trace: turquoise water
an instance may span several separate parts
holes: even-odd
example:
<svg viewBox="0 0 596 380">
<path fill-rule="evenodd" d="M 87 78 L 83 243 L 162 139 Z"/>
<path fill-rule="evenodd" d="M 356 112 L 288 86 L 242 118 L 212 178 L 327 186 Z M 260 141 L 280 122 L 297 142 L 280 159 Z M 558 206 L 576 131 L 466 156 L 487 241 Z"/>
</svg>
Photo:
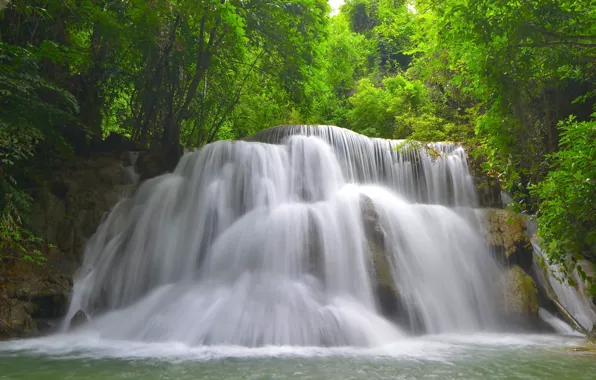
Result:
<svg viewBox="0 0 596 380">
<path fill-rule="evenodd" d="M 178 379 L 339 379 L 505 379 L 596 379 L 596 355 L 572 351 L 572 347 L 582 343 L 581 338 L 547 335 L 499 335 L 483 334 L 464 336 L 441 335 L 406 339 L 387 346 L 369 349 L 347 348 L 327 348 L 269 347 L 250 349 L 239 347 L 190 347 L 175 343 L 141 343 L 103 340 L 91 335 L 56 336 L 42 339 L 13 341 L 0 343 L 0 379 Z"/>
</svg>

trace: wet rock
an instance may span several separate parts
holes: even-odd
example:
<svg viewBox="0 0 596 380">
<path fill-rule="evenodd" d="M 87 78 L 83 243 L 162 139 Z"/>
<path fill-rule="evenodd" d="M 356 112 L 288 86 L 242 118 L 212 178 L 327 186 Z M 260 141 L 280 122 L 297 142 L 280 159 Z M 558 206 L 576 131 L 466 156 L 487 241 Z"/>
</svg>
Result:
<svg viewBox="0 0 596 380">
<path fill-rule="evenodd" d="M 588 341 L 576 346 L 566 350 L 570 351 L 569 352 L 584 356 L 591 358 L 591 359 L 596 358 L 596 342 L 592 341 Z"/>
<path fill-rule="evenodd" d="M 530 245 L 530 241 L 526 231 L 525 223 L 521 216 L 515 214 L 507 210 L 497 209 L 486 209 L 484 214 L 486 221 L 486 237 L 489 244 L 496 247 L 502 248 L 506 257 L 509 258 L 517 251 L 520 246 L 526 247 Z"/>
<path fill-rule="evenodd" d="M 409 310 L 402 300 L 394 278 L 394 274 L 385 241 L 385 236 L 379 220 L 379 216 L 371 199 L 365 196 L 361 196 L 360 204 L 363 215 L 363 223 L 368 246 L 375 284 L 374 283 L 375 294 L 381 313 L 386 317 L 396 322 L 401 326 L 409 326 L 412 332 L 418 333 L 423 331 L 423 325 L 416 310 Z"/>
<path fill-rule="evenodd" d="M 0 323 L 8 336 L 11 337 L 24 337 L 36 331 L 36 324 L 29 312 L 36 307 L 28 302 L 14 300 L 10 300 L 7 302 L 3 302 L 2 306 L 0 309 Z"/>
<path fill-rule="evenodd" d="M 496 176 L 487 174 L 483 168 L 483 165 L 486 161 L 486 157 L 476 156 L 472 154 L 468 154 L 468 162 L 470 173 L 474 179 L 477 190 L 477 194 L 479 206 L 485 208 L 503 208 L 503 203 L 501 197 L 501 188 L 499 180 Z M 475 150 L 475 146 L 465 146 L 466 152 L 470 153 Z"/>
<path fill-rule="evenodd" d="M 530 273 L 533 262 L 533 251 L 529 237 L 526 232 L 526 227 L 525 222 L 522 217 L 507 210 L 499 209 L 485 209 L 482 216 L 486 228 L 482 231 L 485 235 L 486 240 L 497 260 L 506 266 L 519 265 L 526 273 Z"/>
<path fill-rule="evenodd" d="M 85 324 L 89 319 L 85 312 L 79 309 L 71 319 L 69 323 L 69 327 L 70 329 L 74 329 L 79 327 Z"/>
<path fill-rule="evenodd" d="M 535 281 L 518 266 L 513 266 L 506 271 L 503 281 L 503 297 L 502 308 L 506 315 L 518 318 L 536 318 L 538 310 L 538 300 L 537 289 Z"/>
<path fill-rule="evenodd" d="M 395 284 L 385 244 L 384 234 L 381 227 L 378 214 L 371 199 L 365 196 L 361 196 L 361 207 L 363 214 L 363 218 L 364 228 L 376 281 L 378 285 L 386 287 L 397 295 Z"/>
<path fill-rule="evenodd" d="M 137 172 L 139 173 L 141 181 L 161 175 L 165 173 L 172 172 L 176 166 L 183 153 L 183 149 L 180 145 L 169 149 L 157 149 L 139 153 L 136 163 Z"/>
<path fill-rule="evenodd" d="M 587 334 L 586 338 L 588 341 L 593 343 L 596 344 L 596 323 L 594 324 L 593 325 L 591 331 Z"/>
<path fill-rule="evenodd" d="M 66 162 L 48 178 L 45 186 L 35 189 L 31 221 L 27 227 L 45 241 L 40 250 L 48 261 L 41 265 L 19 261 L 1 261 L 0 266 L 0 339 L 25 336 L 47 332 L 55 328 L 66 314 L 75 271 L 81 263 L 85 244 L 96 230 L 102 219 L 121 198 L 123 186 L 131 186 L 130 176 L 125 167 L 131 164 L 129 154 L 98 153 Z"/>
</svg>

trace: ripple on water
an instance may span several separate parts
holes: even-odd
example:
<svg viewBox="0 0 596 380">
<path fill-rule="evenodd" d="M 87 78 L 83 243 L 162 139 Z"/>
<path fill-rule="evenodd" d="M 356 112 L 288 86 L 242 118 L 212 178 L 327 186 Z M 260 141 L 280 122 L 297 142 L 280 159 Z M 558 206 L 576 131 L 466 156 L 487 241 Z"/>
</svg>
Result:
<svg viewBox="0 0 596 380">
<path fill-rule="evenodd" d="M 367 348 L 277 347 L 248 348 L 228 346 L 192 347 L 179 343 L 150 343 L 104 340 L 94 334 L 59 335 L 45 338 L 12 341 L 0 343 L 1 379 L 155 379 L 314 379 L 487 379 L 511 378 L 528 379 L 593 379 L 596 372 L 595 358 L 570 353 L 569 349 L 580 342 L 578 338 L 549 335 L 505 335 L 501 334 L 439 335 L 410 338 L 381 347 Z"/>
</svg>

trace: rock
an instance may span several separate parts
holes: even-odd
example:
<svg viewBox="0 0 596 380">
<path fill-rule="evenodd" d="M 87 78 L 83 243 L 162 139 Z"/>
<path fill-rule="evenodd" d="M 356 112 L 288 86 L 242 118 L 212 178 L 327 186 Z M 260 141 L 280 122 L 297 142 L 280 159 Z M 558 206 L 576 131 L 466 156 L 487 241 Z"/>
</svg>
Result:
<svg viewBox="0 0 596 380">
<path fill-rule="evenodd" d="M 12 299 L 4 299 L 0 301 L 0 337 L 3 336 L 11 338 L 31 336 L 30 335 L 37 333 L 37 328 L 36 321 L 31 316 L 31 312 L 36 309 L 34 304 L 24 301 L 20 301 Z"/>
<path fill-rule="evenodd" d="M 507 270 L 504 277 L 503 286 L 503 293 L 504 297 L 502 307 L 505 314 L 516 318 L 533 318 L 537 317 L 538 307 L 538 298 L 536 285 L 535 281 L 518 266 L 513 266 Z"/>
<path fill-rule="evenodd" d="M 363 214 L 363 222 L 369 250 L 377 284 L 377 285 L 386 287 L 392 290 L 396 295 L 398 294 L 395 288 L 395 284 L 390 264 L 388 260 L 384 236 L 377 212 L 371 199 L 365 196 L 361 196 L 361 207 Z"/>
<path fill-rule="evenodd" d="M 183 147 L 179 146 L 171 149 L 157 149 L 145 152 L 141 152 L 138 156 L 136 163 L 137 172 L 140 174 L 141 181 L 163 174 L 173 171 L 178 163 L 179 159 L 182 157 L 183 151 Z"/>
<path fill-rule="evenodd" d="M 596 323 L 594 324 L 593 325 L 591 331 L 587 334 L 586 338 L 588 341 L 593 343 L 596 344 Z"/>
<path fill-rule="evenodd" d="M 472 154 L 468 154 L 468 163 L 469 169 L 477 189 L 478 202 L 480 207 L 485 208 L 503 208 L 503 203 L 501 197 L 501 187 L 498 178 L 494 175 L 490 175 L 483 169 L 483 165 L 486 161 L 486 157 L 481 156 L 483 155 L 476 156 Z M 464 147 L 467 153 L 473 152 L 477 147 L 468 145 Z"/>
<path fill-rule="evenodd" d="M 385 236 L 379 221 L 379 216 L 371 199 L 365 196 L 361 196 L 360 204 L 363 216 L 363 223 L 371 260 L 375 283 L 373 285 L 375 290 L 375 294 L 381 313 L 386 317 L 397 322 L 401 326 L 409 326 L 412 332 L 419 333 L 424 331 L 423 323 L 417 310 L 409 310 L 402 300 L 394 279 L 394 275 L 385 242 Z"/>
<path fill-rule="evenodd" d="M 114 187 L 119 184 L 123 184 L 125 181 L 125 177 L 126 175 L 123 166 L 108 166 L 97 170 L 97 174 L 100 180 L 109 186 Z"/>
<path fill-rule="evenodd" d="M 85 324 L 89 319 L 85 312 L 79 309 L 71 319 L 69 323 L 69 327 L 70 329 L 74 329 L 79 327 Z"/>
<path fill-rule="evenodd" d="M 530 246 L 530 241 L 526 231 L 525 223 L 521 216 L 514 214 L 508 210 L 496 209 L 485 209 L 487 240 L 490 245 L 502 248 L 506 257 L 509 258 L 514 254 L 520 245 L 526 246 Z"/>
<path fill-rule="evenodd" d="M 43 187 L 35 189 L 31 215 L 31 223 L 27 227 L 45 242 L 40 248 L 47 261 L 41 265 L 19 261 L 1 261 L 0 266 L 0 339 L 47 332 L 57 326 L 59 320 L 65 316 L 67 309 L 75 271 L 80 265 L 85 244 L 96 230 L 105 214 L 112 208 L 121 197 L 123 187 L 132 185 L 125 167 L 131 164 L 129 154 L 99 153 L 62 163 L 62 167 L 57 169 L 49 175 Z"/>
<path fill-rule="evenodd" d="M 530 273 L 533 262 L 533 251 L 529 237 L 526 232 L 526 227 L 525 222 L 522 217 L 507 210 L 499 209 L 485 209 L 482 216 L 485 226 L 483 231 L 486 240 L 496 258 L 505 266 L 517 265 L 521 267 L 525 272 Z"/>
<path fill-rule="evenodd" d="M 581 346 L 577 346 L 570 349 L 569 350 L 570 352 L 585 355 L 591 358 L 595 358 L 596 356 L 596 344 L 588 342 Z"/>
</svg>

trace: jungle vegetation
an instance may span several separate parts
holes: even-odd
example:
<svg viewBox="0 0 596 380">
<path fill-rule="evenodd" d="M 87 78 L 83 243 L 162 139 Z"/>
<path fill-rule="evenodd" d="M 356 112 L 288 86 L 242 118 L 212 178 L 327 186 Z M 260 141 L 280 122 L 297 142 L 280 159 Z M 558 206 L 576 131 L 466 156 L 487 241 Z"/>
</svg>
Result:
<svg viewBox="0 0 596 380">
<path fill-rule="evenodd" d="M 571 271 L 583 258 L 596 264 L 596 9 L 591 0 L 347 0 L 333 16 L 326 0 L 1 0 L 0 9 L 0 247 L 20 247 L 25 257 L 38 240 L 26 228 L 33 190 L 53 167 L 67 158 L 96 151 L 111 134 L 123 136 L 138 149 L 159 149 L 176 159 L 184 147 L 198 147 L 219 139 L 237 139 L 281 123 L 335 124 L 374 137 L 459 141 L 484 163 L 483 170 L 513 196 L 517 208 L 538 216 L 539 236 L 550 260 Z"/>
</svg>

